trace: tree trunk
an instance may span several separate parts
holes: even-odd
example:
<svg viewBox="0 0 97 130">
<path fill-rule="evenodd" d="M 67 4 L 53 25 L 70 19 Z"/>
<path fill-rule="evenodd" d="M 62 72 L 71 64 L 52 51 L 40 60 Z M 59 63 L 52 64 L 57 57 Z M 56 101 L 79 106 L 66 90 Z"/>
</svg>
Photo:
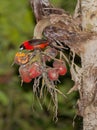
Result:
<svg viewBox="0 0 97 130">
<path fill-rule="evenodd" d="M 86 41 L 88 42 L 84 44 L 84 51 L 81 55 L 82 65 L 82 71 L 81 84 L 79 92 L 80 92 L 79 108 L 79 112 L 80 114 L 83 118 L 83 130 L 97 130 L 97 98 L 96 100 L 97 96 L 97 38 L 92 39 L 94 40 Z"/>
<path fill-rule="evenodd" d="M 89 30 L 97 32 L 97 0 L 82 0 L 81 4 L 82 12 L 82 24 L 83 28 Z"/>
<path fill-rule="evenodd" d="M 79 112 L 82 117 L 83 115 L 83 130 L 97 130 L 97 35 L 94 35 L 91 40 L 87 40 L 86 42 L 82 44 L 82 47 L 84 51 L 81 52 L 80 57 L 81 55 L 82 71 L 80 84 L 81 84 L 79 91 L 80 95 L 79 108 Z M 83 30 L 92 31 L 96 33 L 97 31 L 97 0 L 82 0 L 80 4 L 81 4 L 81 6 L 77 4 L 77 7 L 75 13 L 76 13 L 75 16 L 78 16 L 76 12 L 77 12 L 78 7 L 81 7 L 81 14 L 82 24 Z"/>
</svg>

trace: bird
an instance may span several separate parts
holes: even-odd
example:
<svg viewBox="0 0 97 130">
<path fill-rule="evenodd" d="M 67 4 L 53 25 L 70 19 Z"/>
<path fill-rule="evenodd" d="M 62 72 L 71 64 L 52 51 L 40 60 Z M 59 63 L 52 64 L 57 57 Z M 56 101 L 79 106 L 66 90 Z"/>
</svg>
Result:
<svg viewBox="0 0 97 130">
<path fill-rule="evenodd" d="M 44 39 L 30 39 L 32 40 L 27 40 L 22 43 L 19 48 L 21 49 L 19 50 L 27 50 L 32 51 L 36 49 L 43 49 L 49 45 L 49 41 Z"/>
</svg>

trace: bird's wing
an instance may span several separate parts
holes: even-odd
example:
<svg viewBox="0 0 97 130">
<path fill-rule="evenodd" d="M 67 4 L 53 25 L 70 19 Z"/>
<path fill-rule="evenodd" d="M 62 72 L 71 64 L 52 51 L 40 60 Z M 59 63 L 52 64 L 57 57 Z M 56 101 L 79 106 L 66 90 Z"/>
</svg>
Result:
<svg viewBox="0 0 97 130">
<path fill-rule="evenodd" d="M 30 41 L 29 39 L 29 43 L 33 45 L 38 45 L 41 44 L 49 42 L 48 41 L 44 39 L 31 39 Z"/>
</svg>

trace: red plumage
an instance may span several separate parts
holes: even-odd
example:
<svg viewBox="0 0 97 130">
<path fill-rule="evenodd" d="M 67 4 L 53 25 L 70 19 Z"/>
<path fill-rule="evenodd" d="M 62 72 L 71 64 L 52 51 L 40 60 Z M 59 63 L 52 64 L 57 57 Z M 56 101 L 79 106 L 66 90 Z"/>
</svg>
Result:
<svg viewBox="0 0 97 130">
<path fill-rule="evenodd" d="M 24 42 L 20 45 L 20 50 L 25 50 L 23 49 L 29 50 L 42 49 L 43 49 L 50 44 L 49 43 L 47 40 L 43 39 L 31 39 L 33 40 L 29 40 Z"/>
</svg>

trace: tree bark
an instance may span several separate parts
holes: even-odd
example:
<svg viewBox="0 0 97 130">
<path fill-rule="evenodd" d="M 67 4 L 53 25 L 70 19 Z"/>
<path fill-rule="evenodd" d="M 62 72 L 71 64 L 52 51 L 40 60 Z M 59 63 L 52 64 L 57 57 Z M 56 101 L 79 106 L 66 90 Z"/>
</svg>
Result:
<svg viewBox="0 0 97 130">
<path fill-rule="evenodd" d="M 80 95 L 79 108 L 79 112 L 82 117 L 83 115 L 83 130 L 97 130 L 97 34 L 96 36 L 97 28 L 97 0 L 82 0 L 81 3 L 81 12 L 82 26 L 83 30 L 95 32 L 95 36 L 92 37 L 91 40 L 89 40 L 85 41 L 82 45 L 83 50 L 85 50 L 80 53 L 82 64 L 82 74 L 80 83 L 81 85 L 79 91 Z M 78 8 L 78 5 L 77 6 Z M 79 6 L 80 8 L 80 5 Z"/>
<path fill-rule="evenodd" d="M 82 0 L 81 4 L 82 10 L 82 25 L 84 29 L 93 31 L 97 32 L 97 1 L 95 0 Z"/>
<path fill-rule="evenodd" d="M 96 100 L 97 96 L 97 37 L 94 37 L 94 38 L 88 41 L 83 45 L 84 47 L 84 51 L 85 52 L 81 53 L 82 66 L 81 70 L 82 69 L 81 79 L 80 83 L 81 85 L 79 91 L 80 95 L 79 106 L 79 112 L 80 114 L 83 118 L 83 130 L 97 130 L 97 98 Z"/>
</svg>

